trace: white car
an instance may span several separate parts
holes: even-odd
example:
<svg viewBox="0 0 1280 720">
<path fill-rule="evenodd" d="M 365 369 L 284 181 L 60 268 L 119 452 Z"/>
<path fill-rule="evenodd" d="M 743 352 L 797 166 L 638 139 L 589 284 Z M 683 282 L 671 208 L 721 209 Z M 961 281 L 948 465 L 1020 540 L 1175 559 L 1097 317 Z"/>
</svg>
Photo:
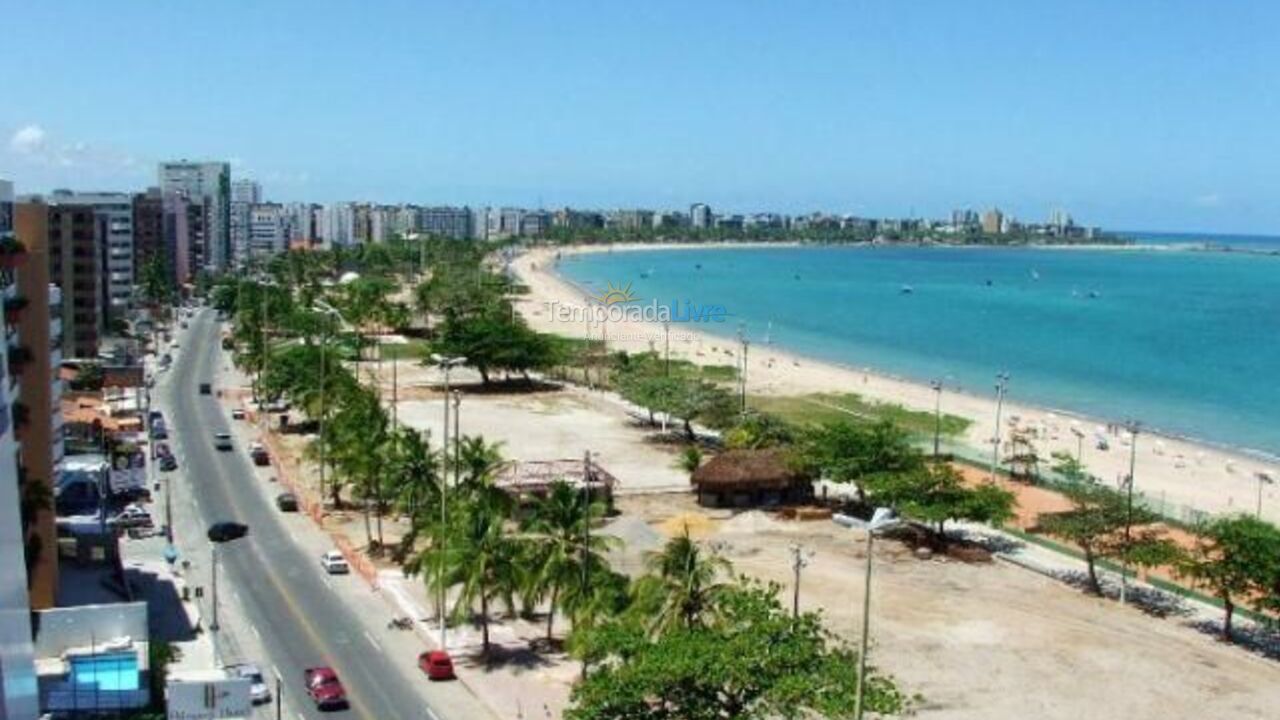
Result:
<svg viewBox="0 0 1280 720">
<path fill-rule="evenodd" d="M 345 558 L 340 552 L 334 550 L 324 553 L 321 557 L 321 563 L 326 572 L 331 575 L 338 574 L 349 574 L 350 568 Z"/>
<path fill-rule="evenodd" d="M 129 504 L 121 512 L 108 521 L 113 526 L 124 528 L 147 527 L 153 526 L 153 521 L 150 513 L 137 504 Z"/>
<path fill-rule="evenodd" d="M 228 666 L 224 669 L 234 677 L 246 678 L 251 681 L 250 694 L 251 702 L 256 705 L 270 702 L 273 697 L 264 679 L 261 671 L 256 665 L 249 663 Z"/>
</svg>

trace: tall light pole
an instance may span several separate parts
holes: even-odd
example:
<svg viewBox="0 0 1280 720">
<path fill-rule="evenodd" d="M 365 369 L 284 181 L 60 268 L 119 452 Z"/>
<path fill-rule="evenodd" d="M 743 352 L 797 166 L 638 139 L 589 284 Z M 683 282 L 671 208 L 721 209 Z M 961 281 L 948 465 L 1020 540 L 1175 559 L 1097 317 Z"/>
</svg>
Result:
<svg viewBox="0 0 1280 720">
<path fill-rule="evenodd" d="M 1262 516 L 1263 490 L 1263 486 L 1274 484 L 1275 480 L 1268 471 L 1259 471 L 1255 473 L 1258 484 L 1256 516 L 1260 520 Z"/>
<path fill-rule="evenodd" d="M 1135 479 L 1137 441 L 1140 428 L 1140 423 L 1134 419 L 1125 424 L 1131 435 L 1131 441 L 1130 466 L 1126 484 L 1127 488 L 1126 501 L 1126 521 L 1124 531 L 1124 556 L 1122 561 L 1121 584 L 1119 600 L 1122 605 L 1126 602 L 1127 590 L 1127 577 L 1129 570 L 1129 556 L 1131 548 L 1131 529 L 1133 518 L 1133 502 Z"/>
<path fill-rule="evenodd" d="M 744 324 L 740 323 L 738 330 L 738 339 L 740 346 L 740 376 L 739 380 L 740 390 L 740 412 L 745 413 L 747 409 L 747 387 L 748 357 L 749 341 L 746 337 Z"/>
<path fill-rule="evenodd" d="M 325 438 L 325 431 L 328 407 L 327 400 L 327 382 L 328 328 L 327 322 L 322 330 L 321 340 L 320 377 L 320 393 L 319 444 L 319 483 L 320 507 L 323 511 L 325 496 L 325 477 L 327 461 L 327 442 Z M 339 311 L 320 299 L 313 304 L 313 309 L 329 317 L 335 318 L 341 323 L 343 319 Z"/>
<path fill-rule="evenodd" d="M 457 390 L 452 390 L 453 415 L 454 477 L 454 485 L 457 486 L 460 481 L 460 416 L 461 392 Z"/>
<path fill-rule="evenodd" d="M 670 373 L 670 320 L 663 320 L 664 336 L 664 375 L 669 377 Z"/>
<path fill-rule="evenodd" d="M 862 612 L 862 631 L 860 641 L 859 668 L 856 680 L 855 720 L 862 720 L 864 708 L 865 680 L 869 647 L 870 605 L 874 539 L 875 535 L 900 523 L 895 517 L 878 520 L 874 517 L 866 526 L 867 538 L 864 584 L 864 598 Z"/>
<path fill-rule="evenodd" d="M 940 380 L 934 380 L 929 384 L 935 393 L 935 427 L 933 449 L 933 456 L 935 461 L 939 458 L 940 452 L 940 444 L 941 422 L 940 406 L 943 388 L 943 382 Z"/>
<path fill-rule="evenodd" d="M 446 614 L 447 594 L 444 584 L 444 554 L 447 537 L 445 525 L 447 521 L 447 496 L 449 466 L 450 382 L 450 373 L 453 367 L 463 364 L 466 359 L 461 356 L 450 357 L 432 353 L 431 358 L 443 372 L 445 388 L 443 398 L 444 413 L 443 422 L 443 439 L 441 453 L 444 462 L 439 479 L 440 493 L 440 535 L 438 539 L 441 544 L 437 556 L 439 560 L 437 568 L 438 602 L 437 610 L 440 633 L 440 649 L 447 652 L 447 639 Z"/>
<path fill-rule="evenodd" d="M 996 375 L 996 388 L 997 405 L 995 419 L 995 428 L 992 440 L 993 447 L 990 468 L 990 479 L 993 483 L 996 478 L 996 472 L 1000 447 L 1001 433 L 1001 420 L 1003 400 L 1007 391 L 1007 386 L 1009 379 L 1009 373 L 1001 372 Z"/>
</svg>

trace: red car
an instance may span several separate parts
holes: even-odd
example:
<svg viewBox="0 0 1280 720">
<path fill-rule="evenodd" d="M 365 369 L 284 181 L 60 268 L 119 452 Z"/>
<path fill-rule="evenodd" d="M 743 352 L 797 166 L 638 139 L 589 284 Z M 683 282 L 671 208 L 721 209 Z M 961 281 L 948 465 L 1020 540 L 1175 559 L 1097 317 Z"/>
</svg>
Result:
<svg viewBox="0 0 1280 720">
<path fill-rule="evenodd" d="M 418 658 L 418 667 L 426 674 L 430 680 L 436 681 L 445 680 L 451 680 L 455 678 L 453 665 L 449 654 L 444 651 L 435 650 L 421 653 Z"/>
<path fill-rule="evenodd" d="M 304 681 L 307 693 L 318 709 L 323 710 L 327 709 L 344 708 L 348 706 L 345 690 L 335 671 L 328 666 L 309 668 L 304 671 Z"/>
</svg>

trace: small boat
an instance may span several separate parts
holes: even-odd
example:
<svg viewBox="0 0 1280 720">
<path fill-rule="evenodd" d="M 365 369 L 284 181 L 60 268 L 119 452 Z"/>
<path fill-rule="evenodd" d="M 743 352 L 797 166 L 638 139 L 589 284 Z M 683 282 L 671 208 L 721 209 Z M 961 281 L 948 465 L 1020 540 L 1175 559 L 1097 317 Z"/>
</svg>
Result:
<svg viewBox="0 0 1280 720">
<path fill-rule="evenodd" d="M 1040 275 L 1036 269 L 1032 269 L 1030 272 L 1031 279 L 1034 281 L 1040 281 Z"/>
<path fill-rule="evenodd" d="M 654 268 L 651 267 L 649 270 L 640 272 L 640 278 L 645 279 L 651 277 L 654 272 Z"/>
<path fill-rule="evenodd" d="M 912 286 L 905 284 L 903 284 L 900 289 L 900 294 L 911 294 L 915 291 Z"/>
<path fill-rule="evenodd" d="M 1100 297 L 1100 293 L 1095 290 L 1088 292 L 1088 297 L 1091 299 L 1096 299 Z"/>
<path fill-rule="evenodd" d="M 992 280 L 991 279 L 987 279 L 986 281 L 985 279 L 985 286 L 988 287 L 992 287 L 994 284 Z"/>
<path fill-rule="evenodd" d="M 695 266 L 695 270 L 701 270 L 702 268 L 702 264 L 700 263 L 696 263 Z"/>
</svg>

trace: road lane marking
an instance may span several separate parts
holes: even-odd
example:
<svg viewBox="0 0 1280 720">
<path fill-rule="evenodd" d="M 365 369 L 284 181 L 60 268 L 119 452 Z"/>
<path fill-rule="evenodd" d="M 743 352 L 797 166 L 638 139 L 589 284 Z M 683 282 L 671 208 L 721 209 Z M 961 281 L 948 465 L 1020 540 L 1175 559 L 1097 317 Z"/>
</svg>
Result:
<svg viewBox="0 0 1280 720">
<path fill-rule="evenodd" d="M 368 630 L 365 630 L 363 634 L 367 641 L 374 647 L 377 652 L 381 653 L 382 649 L 379 643 L 373 637 Z"/>
</svg>

